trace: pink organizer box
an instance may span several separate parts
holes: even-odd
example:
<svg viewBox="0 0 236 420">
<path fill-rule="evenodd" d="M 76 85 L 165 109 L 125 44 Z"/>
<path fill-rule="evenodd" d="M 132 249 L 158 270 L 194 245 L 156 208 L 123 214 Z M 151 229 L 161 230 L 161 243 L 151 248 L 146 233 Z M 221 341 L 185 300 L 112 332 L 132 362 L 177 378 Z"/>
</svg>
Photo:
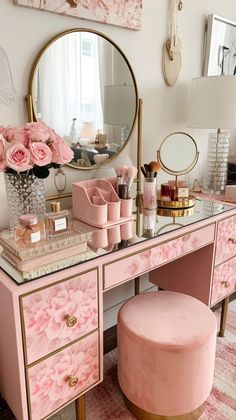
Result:
<svg viewBox="0 0 236 420">
<path fill-rule="evenodd" d="M 107 179 L 100 179 L 98 180 L 94 179 L 84 181 L 74 182 L 72 185 L 72 195 L 73 217 L 98 228 L 104 228 L 133 219 L 132 212 L 132 198 L 125 200 L 121 200 L 116 193 L 113 182 Z"/>
</svg>

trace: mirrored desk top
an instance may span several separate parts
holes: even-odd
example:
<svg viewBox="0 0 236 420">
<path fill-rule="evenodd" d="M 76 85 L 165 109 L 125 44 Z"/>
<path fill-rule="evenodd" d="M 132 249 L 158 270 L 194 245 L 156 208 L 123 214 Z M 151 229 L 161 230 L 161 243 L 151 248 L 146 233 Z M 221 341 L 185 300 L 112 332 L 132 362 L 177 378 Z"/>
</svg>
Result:
<svg viewBox="0 0 236 420">
<path fill-rule="evenodd" d="M 2 269 L 19 285 L 24 283 L 54 272 L 106 255 L 117 252 L 122 249 L 132 246 L 144 241 L 148 241 L 156 237 L 162 236 L 171 231 L 185 227 L 210 218 L 219 214 L 226 213 L 235 207 L 222 203 L 206 200 L 196 199 L 195 206 L 189 209 L 177 210 L 168 210 L 159 208 L 155 210 L 147 210 L 143 209 L 142 214 L 134 208 L 134 216 L 138 218 L 138 230 L 135 219 L 130 221 L 103 229 L 94 228 L 88 225 L 88 231 L 93 232 L 87 243 L 87 251 L 81 254 L 79 258 L 71 261 L 69 265 L 55 265 L 54 270 L 43 274 L 37 274 L 37 270 L 26 278 L 3 257 L 0 258 L 0 264 Z"/>
</svg>

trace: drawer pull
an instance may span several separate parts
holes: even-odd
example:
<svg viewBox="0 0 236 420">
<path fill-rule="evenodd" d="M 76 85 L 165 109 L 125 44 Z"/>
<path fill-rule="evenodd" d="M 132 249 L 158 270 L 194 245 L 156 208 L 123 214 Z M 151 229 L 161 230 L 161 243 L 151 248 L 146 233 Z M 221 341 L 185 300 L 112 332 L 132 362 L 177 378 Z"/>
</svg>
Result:
<svg viewBox="0 0 236 420">
<path fill-rule="evenodd" d="M 221 285 L 222 283 L 222 287 L 223 285 L 226 289 L 227 288 L 230 286 L 230 282 L 228 281 L 222 281 Z"/>
<path fill-rule="evenodd" d="M 73 327 L 77 322 L 77 318 L 75 316 L 67 315 L 65 316 L 66 324 L 69 327 Z"/>
<path fill-rule="evenodd" d="M 79 379 L 77 377 L 73 377 L 71 374 L 68 378 L 68 383 L 69 387 L 75 387 L 78 383 Z"/>
<path fill-rule="evenodd" d="M 234 244 L 236 244 L 236 238 L 231 237 L 227 240 L 233 243 Z"/>
</svg>

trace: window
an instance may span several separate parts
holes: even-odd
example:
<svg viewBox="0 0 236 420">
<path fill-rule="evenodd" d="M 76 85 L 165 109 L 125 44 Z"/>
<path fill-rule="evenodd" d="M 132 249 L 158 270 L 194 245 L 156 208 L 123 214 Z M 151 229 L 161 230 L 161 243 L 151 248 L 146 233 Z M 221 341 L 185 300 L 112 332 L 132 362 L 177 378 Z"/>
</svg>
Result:
<svg viewBox="0 0 236 420">
<path fill-rule="evenodd" d="M 86 103 L 81 103 L 80 106 L 80 121 L 86 122 L 89 121 L 94 121 L 95 119 L 95 106 L 94 104 Z"/>
<path fill-rule="evenodd" d="M 93 40 L 87 39 L 82 39 L 81 41 L 81 45 L 82 55 L 85 56 L 90 56 L 90 57 L 94 56 L 94 49 Z"/>
</svg>

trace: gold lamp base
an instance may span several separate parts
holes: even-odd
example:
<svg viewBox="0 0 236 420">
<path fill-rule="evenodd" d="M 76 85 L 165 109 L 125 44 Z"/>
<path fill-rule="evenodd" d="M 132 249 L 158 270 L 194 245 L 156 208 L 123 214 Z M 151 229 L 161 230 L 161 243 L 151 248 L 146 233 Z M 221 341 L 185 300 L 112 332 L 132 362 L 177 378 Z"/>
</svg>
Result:
<svg viewBox="0 0 236 420">
<path fill-rule="evenodd" d="M 191 195 L 187 198 L 185 198 L 182 200 L 176 201 L 178 200 L 165 200 L 159 199 L 157 200 L 158 206 L 159 208 L 170 209 L 186 209 L 194 206 L 195 204 L 195 197 Z"/>
<path fill-rule="evenodd" d="M 195 420 L 199 419 L 199 418 L 203 412 L 205 407 L 205 403 L 203 403 L 200 407 L 193 411 L 185 414 L 174 416 L 166 416 L 150 413 L 137 406 L 130 401 L 127 397 L 123 395 L 124 397 L 125 402 L 130 412 L 139 420 Z"/>
</svg>

